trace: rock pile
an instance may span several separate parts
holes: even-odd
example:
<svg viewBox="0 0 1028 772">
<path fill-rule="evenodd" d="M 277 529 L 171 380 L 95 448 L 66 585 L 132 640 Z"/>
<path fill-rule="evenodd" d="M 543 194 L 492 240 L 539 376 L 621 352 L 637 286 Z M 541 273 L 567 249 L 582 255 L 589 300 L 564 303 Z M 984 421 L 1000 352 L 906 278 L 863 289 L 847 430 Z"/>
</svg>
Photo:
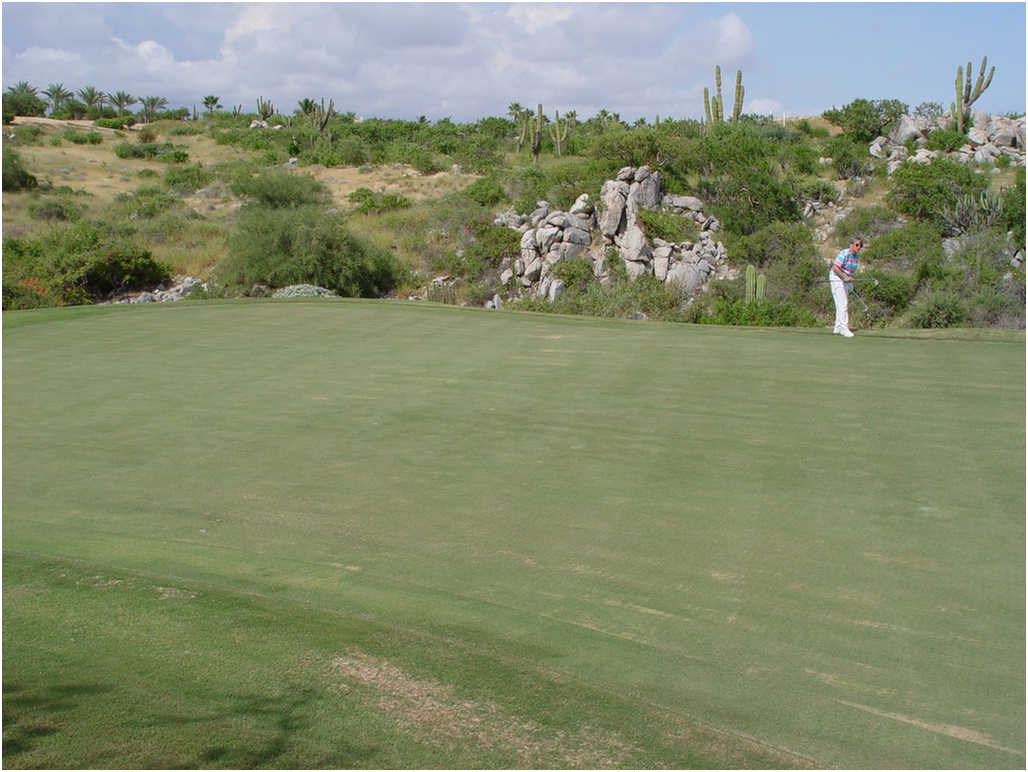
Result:
<svg viewBox="0 0 1028 772">
<path fill-rule="evenodd" d="M 186 276 L 187 277 L 177 277 L 174 283 L 166 288 L 162 286 L 155 289 L 139 292 L 120 294 L 107 301 L 98 304 L 98 305 L 117 304 L 133 304 L 163 302 L 172 302 L 180 300 L 198 288 L 204 291 L 208 289 L 207 283 L 195 278 Z"/>
<path fill-rule="evenodd" d="M 930 163 L 933 158 L 944 156 L 956 161 L 965 163 L 994 161 L 1001 157 L 1008 157 L 1012 163 L 1023 166 L 1025 162 L 1025 118 L 1012 119 L 999 115 L 989 115 L 972 109 L 972 126 L 967 133 L 967 143 L 952 153 L 931 150 L 923 146 L 932 131 L 946 127 L 952 122 L 948 115 L 934 122 L 904 115 L 896 121 L 888 136 L 880 136 L 870 143 L 869 152 L 874 157 L 886 160 L 888 170 L 890 174 L 906 162 Z M 906 144 L 913 140 L 919 147 L 912 155 Z"/>
<path fill-rule="evenodd" d="M 554 266 L 563 260 L 586 256 L 592 263 L 594 276 L 606 285 L 613 280 L 607 257 L 609 249 L 616 249 L 628 276 L 633 279 L 646 274 L 677 285 L 688 295 L 693 295 L 713 275 L 728 276 L 723 243 L 713 239 L 721 225 L 715 218 L 704 213 L 702 201 L 692 196 L 662 195 L 659 173 L 645 166 L 621 168 L 616 178 L 602 184 L 598 206 L 594 206 L 587 193 L 580 195 L 568 212 L 552 210 L 546 201 L 537 202 L 537 208 L 530 215 L 518 215 L 512 209 L 495 217 L 493 223 L 522 232 L 519 258 L 501 263 L 501 284 L 514 288 L 507 297 L 527 295 L 555 300 L 562 294 L 564 287 L 562 280 L 550 275 Z M 657 238 L 649 239 L 638 219 L 640 209 L 655 210 L 660 208 L 691 220 L 698 228 L 699 238 L 694 242 L 669 243 Z M 495 297 L 487 305 L 494 307 L 502 306 L 502 298 Z"/>
</svg>

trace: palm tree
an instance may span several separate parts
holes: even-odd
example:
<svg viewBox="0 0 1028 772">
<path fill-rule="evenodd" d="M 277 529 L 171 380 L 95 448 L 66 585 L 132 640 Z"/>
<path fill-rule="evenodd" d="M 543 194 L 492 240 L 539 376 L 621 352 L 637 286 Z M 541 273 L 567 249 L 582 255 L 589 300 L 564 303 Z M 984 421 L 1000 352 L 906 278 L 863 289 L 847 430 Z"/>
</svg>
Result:
<svg viewBox="0 0 1028 772">
<path fill-rule="evenodd" d="M 303 98 L 298 103 L 298 111 L 305 116 L 310 116 L 314 111 L 317 105 L 312 98 Z"/>
<path fill-rule="evenodd" d="M 209 115 L 213 114 L 215 110 L 220 109 L 220 100 L 219 96 L 210 95 L 203 97 L 203 104 Z"/>
<path fill-rule="evenodd" d="M 95 106 L 102 108 L 106 100 L 106 96 L 100 91 L 90 85 L 76 91 L 78 95 L 87 108 L 91 108 Z"/>
<path fill-rule="evenodd" d="M 114 106 L 118 108 L 119 115 L 124 115 L 128 107 L 138 102 L 137 98 L 132 96 L 126 92 L 119 91 L 113 94 L 107 93 L 107 101 Z"/>
<path fill-rule="evenodd" d="M 515 123 L 518 121 L 521 116 L 524 109 L 518 102 L 513 102 L 508 107 L 508 114 Z"/>
<path fill-rule="evenodd" d="M 157 111 L 166 107 L 168 103 L 166 97 L 148 96 L 142 99 L 141 102 L 143 109 L 143 116 L 144 122 L 150 123 L 155 119 Z"/>
<path fill-rule="evenodd" d="M 51 104 L 51 113 L 58 111 L 63 103 L 74 94 L 63 87 L 63 83 L 50 83 L 48 88 L 40 92 L 49 99 Z"/>
<path fill-rule="evenodd" d="M 13 96 L 22 96 L 37 97 L 39 91 L 34 87 L 33 87 L 26 81 L 21 81 L 7 89 L 8 93 Z"/>
</svg>

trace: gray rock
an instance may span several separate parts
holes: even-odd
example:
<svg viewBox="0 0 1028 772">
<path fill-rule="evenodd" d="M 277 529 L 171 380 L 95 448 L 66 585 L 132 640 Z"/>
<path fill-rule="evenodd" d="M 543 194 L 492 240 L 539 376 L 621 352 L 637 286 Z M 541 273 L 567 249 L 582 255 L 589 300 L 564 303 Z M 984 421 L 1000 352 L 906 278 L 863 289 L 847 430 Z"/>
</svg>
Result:
<svg viewBox="0 0 1028 772">
<path fill-rule="evenodd" d="M 666 207 L 692 211 L 702 211 L 704 205 L 700 199 L 692 196 L 666 194 L 663 198 L 662 202 Z"/>
<path fill-rule="evenodd" d="M 923 140 L 923 136 L 916 122 L 908 115 L 902 115 L 895 123 L 889 134 L 889 140 L 897 144 L 904 144 L 909 140 L 913 139 L 918 140 Z"/>
</svg>

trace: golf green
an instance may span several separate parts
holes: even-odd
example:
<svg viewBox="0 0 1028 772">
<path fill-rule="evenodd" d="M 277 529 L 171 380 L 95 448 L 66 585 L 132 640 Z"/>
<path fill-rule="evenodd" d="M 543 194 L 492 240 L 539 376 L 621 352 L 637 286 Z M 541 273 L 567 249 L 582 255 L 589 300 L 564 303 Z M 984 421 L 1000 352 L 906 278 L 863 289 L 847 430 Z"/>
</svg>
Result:
<svg viewBox="0 0 1028 772">
<path fill-rule="evenodd" d="M 1023 333 L 974 339 L 864 334 L 847 341 L 820 330 L 737 329 L 482 311 L 410 303 L 342 301 L 207 303 L 5 314 L 3 340 L 3 546 L 7 558 L 67 561 L 274 602 L 415 632 L 434 645 L 467 645 L 658 713 L 701 723 L 729 737 L 793 755 L 795 764 L 853 767 L 1023 767 L 1025 760 L 1025 349 Z M 42 600 L 4 578 L 4 611 L 12 617 Z M 4 625 L 4 650 L 18 646 L 18 629 Z M 5 683 L 20 676 L 4 653 Z"/>
</svg>

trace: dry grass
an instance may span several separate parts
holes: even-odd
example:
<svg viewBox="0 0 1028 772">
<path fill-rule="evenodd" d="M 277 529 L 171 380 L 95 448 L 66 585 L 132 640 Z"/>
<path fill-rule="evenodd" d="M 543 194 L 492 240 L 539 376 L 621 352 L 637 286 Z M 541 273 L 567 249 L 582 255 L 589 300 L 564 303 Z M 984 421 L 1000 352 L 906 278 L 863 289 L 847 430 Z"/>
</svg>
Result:
<svg viewBox="0 0 1028 772">
<path fill-rule="evenodd" d="M 463 699 L 452 687 L 430 680 L 415 678 L 389 663 L 357 651 L 334 658 L 332 668 L 337 676 L 365 687 L 374 705 L 404 727 L 424 735 L 426 742 L 445 748 L 455 748 L 469 745 L 515 755 L 523 768 L 569 768 L 608 769 L 623 766 L 638 749 L 622 739 L 616 732 L 590 727 L 574 732 L 552 729 L 510 713 L 494 703 Z"/>
</svg>

